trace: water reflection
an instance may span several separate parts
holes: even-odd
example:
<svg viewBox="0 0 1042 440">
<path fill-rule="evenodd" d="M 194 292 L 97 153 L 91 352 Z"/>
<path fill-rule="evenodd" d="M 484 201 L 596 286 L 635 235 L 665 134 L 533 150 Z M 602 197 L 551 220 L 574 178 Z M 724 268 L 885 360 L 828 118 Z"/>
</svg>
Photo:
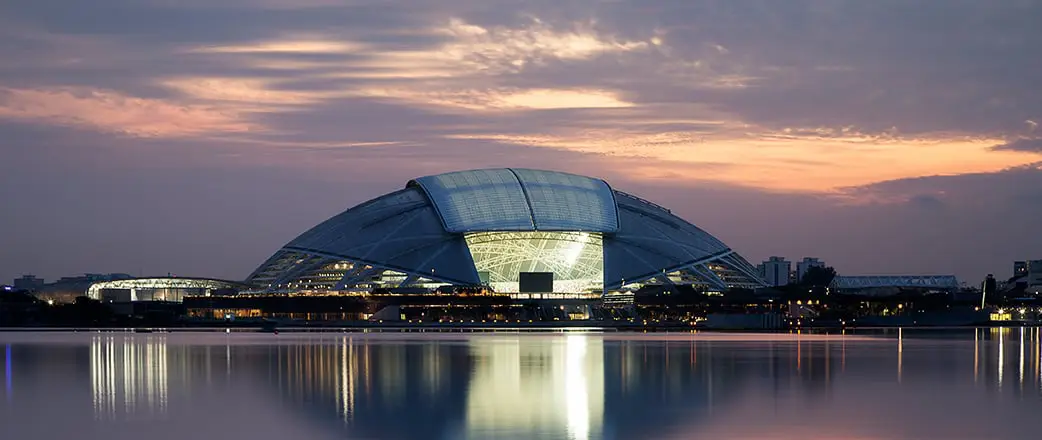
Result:
<svg viewBox="0 0 1042 440">
<path fill-rule="evenodd" d="M 904 346 L 903 329 L 898 329 L 898 338 L 897 347 L 898 355 L 897 368 L 897 372 L 898 382 L 902 382 L 903 368 L 903 356 Z"/>
<path fill-rule="evenodd" d="M 10 344 L 6 344 L 5 347 L 4 377 L 5 389 L 5 395 L 8 401 L 10 401 L 12 397 L 12 353 Z"/>
<path fill-rule="evenodd" d="M 1009 388 L 1020 393 L 1027 392 L 1028 385 L 1035 388 L 1036 394 L 1042 387 L 1042 328 L 1019 327 L 1017 328 L 1003 328 L 977 329 L 973 331 L 973 372 L 974 382 L 978 383 L 982 377 L 991 377 L 995 384 L 993 391 L 999 392 Z M 1007 374 L 1013 375 L 1013 383 L 1006 382 Z"/>
<path fill-rule="evenodd" d="M 307 344 L 279 345 L 269 349 L 266 381 L 277 389 L 283 399 L 300 405 L 317 404 L 331 410 L 345 423 L 351 423 L 355 417 L 357 393 L 361 383 L 366 395 L 374 392 L 372 372 L 374 360 L 369 346 L 355 344 L 352 338 L 344 337 L 322 344 Z M 384 392 L 387 399 L 396 399 L 400 397 L 395 385 L 389 378 L 402 372 L 396 370 L 400 360 L 395 359 L 397 350 L 389 346 L 387 351 L 377 349 L 382 360 L 378 362 L 386 367 L 387 375 L 381 375 L 375 392 Z M 242 367 L 247 373 L 249 367 Z M 239 357 L 249 357 L 243 353 Z"/>
<path fill-rule="evenodd" d="M 31 429 L 23 415 L 47 412 L 59 395 L 67 418 L 86 415 L 81 423 L 106 425 L 105 436 L 80 438 L 182 438 L 190 433 L 140 431 L 156 425 L 133 424 L 142 420 L 223 430 L 235 413 L 279 415 L 297 423 L 278 422 L 295 430 L 315 428 L 309 438 L 435 439 L 538 438 L 578 440 L 638 438 L 940 438 L 1036 438 L 1042 423 L 1033 415 L 1042 409 L 1042 333 L 1037 327 L 938 332 L 899 329 L 863 336 L 766 335 L 508 334 L 178 334 L 3 335 L 5 404 L 0 426 Z M 235 425 L 237 437 L 278 438 L 260 419 Z"/>
<path fill-rule="evenodd" d="M 601 337 L 578 334 L 572 334 L 559 338 L 531 340 L 523 336 L 489 339 L 476 339 L 469 344 L 470 355 L 474 363 L 468 392 L 465 419 L 467 437 L 479 438 L 492 432 L 531 434 L 534 427 L 564 427 L 568 439 L 583 440 L 599 435 L 604 408 L 604 388 L 603 343 Z"/>
<path fill-rule="evenodd" d="M 167 411 L 169 382 L 168 371 L 167 344 L 164 336 L 152 336 L 143 338 L 121 335 L 93 336 L 90 341 L 90 372 L 94 414 L 97 419 L 115 419 L 118 415 L 132 416 L 144 413 L 151 417 L 164 417 Z"/>
<path fill-rule="evenodd" d="M 1008 329 L 1003 328 L 1000 328 L 991 330 L 999 332 L 999 336 L 997 337 L 998 343 L 998 370 L 997 379 L 1000 390 L 1001 389 L 1005 367 L 1004 358 L 1005 360 L 1005 352 L 1004 343 L 1006 339 L 1002 333 Z"/>
</svg>

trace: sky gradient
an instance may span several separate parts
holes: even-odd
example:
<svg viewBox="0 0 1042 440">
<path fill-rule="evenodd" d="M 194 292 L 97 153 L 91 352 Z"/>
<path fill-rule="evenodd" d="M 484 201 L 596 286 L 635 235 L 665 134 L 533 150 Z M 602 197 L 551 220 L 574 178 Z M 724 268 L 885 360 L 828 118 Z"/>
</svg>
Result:
<svg viewBox="0 0 1042 440">
<path fill-rule="evenodd" d="M 718 237 L 755 263 L 770 255 L 821 257 L 843 274 L 949 274 L 976 284 L 987 273 L 1009 277 L 1013 260 L 1042 258 L 1042 29 L 1042 1 L 779 1 L 245 0 L 35 0 L 0 4 L 0 233 L 0 282 L 28 272 L 49 278 L 87 272 L 167 273 L 242 279 L 276 249 L 305 229 L 357 203 L 401 187 L 414 176 L 481 167 L 533 167 L 602 177 L 615 187 L 664 205 Z"/>
</svg>

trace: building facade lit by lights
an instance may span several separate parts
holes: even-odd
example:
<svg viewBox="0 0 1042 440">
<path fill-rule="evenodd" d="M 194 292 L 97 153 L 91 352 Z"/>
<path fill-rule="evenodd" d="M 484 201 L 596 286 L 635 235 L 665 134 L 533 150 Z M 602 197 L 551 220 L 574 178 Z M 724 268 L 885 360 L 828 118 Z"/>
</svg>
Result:
<svg viewBox="0 0 1042 440">
<path fill-rule="evenodd" d="M 730 288 L 754 288 L 766 285 L 753 266 L 715 237 L 658 205 L 610 187 L 605 180 L 557 172 L 527 169 L 481 169 L 422 177 L 409 181 L 405 188 L 362 203 L 310 229 L 279 249 L 245 280 L 257 294 L 325 292 L 360 293 L 383 289 L 436 289 L 451 286 L 482 287 L 522 299 L 538 299 L 591 296 L 641 287 L 647 284 L 685 284 L 720 291 Z"/>
</svg>

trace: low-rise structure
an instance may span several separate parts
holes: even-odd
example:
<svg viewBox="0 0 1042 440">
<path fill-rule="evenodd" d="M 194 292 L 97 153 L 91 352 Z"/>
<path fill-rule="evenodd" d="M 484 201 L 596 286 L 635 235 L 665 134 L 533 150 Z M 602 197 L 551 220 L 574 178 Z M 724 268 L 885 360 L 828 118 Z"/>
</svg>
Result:
<svg viewBox="0 0 1042 440">
<path fill-rule="evenodd" d="M 23 275 L 22 277 L 14 279 L 12 287 L 16 290 L 36 291 L 45 285 L 44 278 L 39 278 L 31 274 L 29 275 Z"/>
<path fill-rule="evenodd" d="M 197 296 L 204 297 L 233 295 L 247 286 L 233 281 L 203 278 L 152 277 L 150 278 L 136 278 L 101 281 L 90 284 L 84 293 L 88 298 L 105 302 L 139 302 L 146 301 L 169 302 L 182 302 L 186 296 Z"/>
<path fill-rule="evenodd" d="M 35 290 L 34 294 L 38 299 L 52 303 L 71 303 L 75 301 L 77 297 L 86 296 L 87 288 L 91 285 L 98 282 L 132 278 L 130 275 L 121 273 L 112 273 L 106 274 L 92 273 L 88 273 L 81 276 L 67 277 L 63 277 L 52 283 L 48 283 Z"/>
<path fill-rule="evenodd" d="M 881 295 L 896 294 L 902 289 L 913 289 L 939 291 L 956 291 L 960 286 L 958 279 L 953 275 L 866 275 L 862 276 L 836 276 L 829 287 L 840 293 L 853 293 Z"/>
</svg>

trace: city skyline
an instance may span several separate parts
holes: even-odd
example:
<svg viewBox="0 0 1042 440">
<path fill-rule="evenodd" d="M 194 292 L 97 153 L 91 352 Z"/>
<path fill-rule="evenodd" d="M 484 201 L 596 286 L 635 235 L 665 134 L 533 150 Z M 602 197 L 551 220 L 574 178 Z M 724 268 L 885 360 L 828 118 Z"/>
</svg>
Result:
<svg viewBox="0 0 1042 440">
<path fill-rule="evenodd" d="M 89 272 L 125 272 L 137 275 L 178 274 L 243 280 L 254 266 L 306 228 L 363 201 L 400 188 L 408 178 L 474 168 L 521 167 L 557 170 L 602 178 L 618 190 L 639 194 L 717 236 L 755 263 L 772 256 L 819 257 L 842 274 L 953 274 L 972 285 L 991 272 L 1001 279 L 1012 273 L 1012 261 L 1042 258 L 1042 130 L 1042 62 L 1034 53 L 1042 41 L 1041 2 L 659 2 L 595 1 L 555 2 L 243 0 L 101 0 L 87 4 L 42 1 L 3 5 L 0 13 L 0 58 L 18 61 L 0 67 L 0 281 L 31 273 L 49 279 Z"/>
</svg>

